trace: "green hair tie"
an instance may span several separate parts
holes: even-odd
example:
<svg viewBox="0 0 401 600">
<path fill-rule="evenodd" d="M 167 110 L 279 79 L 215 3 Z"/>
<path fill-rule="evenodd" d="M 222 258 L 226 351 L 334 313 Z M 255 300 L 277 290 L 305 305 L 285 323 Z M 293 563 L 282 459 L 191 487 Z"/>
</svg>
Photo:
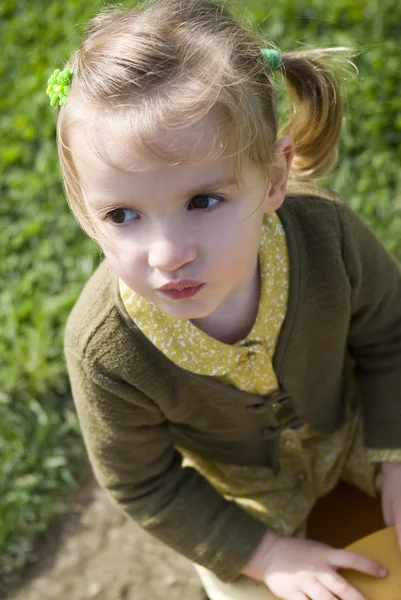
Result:
<svg viewBox="0 0 401 600">
<path fill-rule="evenodd" d="M 270 48 L 265 48 L 260 50 L 267 64 L 272 71 L 279 69 L 281 65 L 281 54 L 278 50 Z"/>
<path fill-rule="evenodd" d="M 71 68 L 66 67 L 61 72 L 60 69 L 56 69 L 49 78 L 47 83 L 48 85 L 46 92 L 50 99 L 50 105 L 53 107 L 65 105 L 70 88 L 75 60 Z"/>
</svg>

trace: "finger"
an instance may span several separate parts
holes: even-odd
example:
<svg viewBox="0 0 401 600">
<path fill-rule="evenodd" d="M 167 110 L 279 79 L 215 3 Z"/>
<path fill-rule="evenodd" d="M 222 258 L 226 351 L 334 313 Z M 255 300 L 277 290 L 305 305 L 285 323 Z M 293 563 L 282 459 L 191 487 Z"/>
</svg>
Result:
<svg viewBox="0 0 401 600">
<path fill-rule="evenodd" d="M 309 599 L 313 600 L 336 600 L 336 598 L 326 586 L 322 582 L 315 580 L 317 581 L 311 581 L 304 585 L 304 591 Z"/>
<path fill-rule="evenodd" d="M 401 520 L 399 520 L 395 522 L 395 525 L 397 537 L 399 547 L 401 548 Z"/>
<path fill-rule="evenodd" d="M 363 595 L 347 581 L 342 577 L 335 572 L 331 573 L 324 572 L 318 574 L 318 579 L 325 588 L 329 590 L 333 593 L 335 598 L 339 598 L 342 600 L 367 600 L 365 596 Z"/>
<path fill-rule="evenodd" d="M 389 527 L 394 525 L 394 520 L 391 513 L 387 508 L 383 506 L 383 512 L 382 510 L 384 525 L 385 523 L 386 527 Z"/>
<path fill-rule="evenodd" d="M 328 553 L 328 561 L 330 565 L 335 568 L 342 568 L 355 570 L 378 578 L 383 577 L 387 574 L 386 568 L 378 563 L 366 557 L 356 553 L 345 550 L 334 550 Z"/>
<path fill-rule="evenodd" d="M 398 501 L 394 504 L 392 513 L 393 517 L 391 525 L 395 525 L 398 541 L 400 548 L 401 546 L 401 502 L 399 501 Z"/>
<path fill-rule="evenodd" d="M 392 512 L 388 501 L 385 497 L 382 496 L 382 510 L 383 520 L 386 526 L 390 526 L 394 524 Z"/>
</svg>

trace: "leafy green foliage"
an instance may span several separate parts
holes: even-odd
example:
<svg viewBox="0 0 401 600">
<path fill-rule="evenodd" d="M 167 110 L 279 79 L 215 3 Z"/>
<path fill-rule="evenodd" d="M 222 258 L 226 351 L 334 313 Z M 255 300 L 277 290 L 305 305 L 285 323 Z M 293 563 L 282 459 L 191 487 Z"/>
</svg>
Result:
<svg viewBox="0 0 401 600">
<path fill-rule="evenodd" d="M 3 0 L 0 4 L 0 35 L 2 42 L 0 57 L 0 190 L 2 200 L 0 206 L 0 278 L 3 283 L 0 292 L 0 471 L 0 578 L 31 558 L 33 537 L 46 528 L 50 519 L 62 509 L 62 492 L 74 483 L 83 453 L 77 422 L 72 406 L 62 351 L 63 328 L 69 311 L 81 288 L 99 261 L 99 251 L 84 237 L 67 209 L 61 188 L 55 141 L 55 114 L 45 93 L 48 77 L 55 68 L 62 68 L 77 43 L 84 24 L 100 7 L 100 3 L 77 0 L 30 0 Z M 297 48 L 301 44 L 311 47 L 350 45 L 362 51 L 356 58 L 360 76 L 344 81 L 346 96 L 344 128 L 338 169 L 324 184 L 333 187 L 366 218 L 391 251 L 401 258 L 401 77 L 397 36 L 401 13 L 399 0 L 332 0 L 329 4 L 316 0 L 282 0 L 274 4 L 263 0 L 248 0 L 246 6 L 251 20 L 283 50 Z"/>
</svg>

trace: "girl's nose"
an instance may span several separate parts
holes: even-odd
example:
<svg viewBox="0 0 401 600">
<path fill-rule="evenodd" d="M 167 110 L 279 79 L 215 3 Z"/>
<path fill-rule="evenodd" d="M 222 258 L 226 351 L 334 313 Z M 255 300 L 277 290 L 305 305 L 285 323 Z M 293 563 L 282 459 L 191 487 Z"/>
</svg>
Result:
<svg viewBox="0 0 401 600">
<path fill-rule="evenodd" d="M 150 246 L 148 256 L 148 263 L 151 268 L 168 271 L 174 271 L 195 260 L 196 256 L 196 252 L 195 245 L 187 240 L 186 241 L 182 239 L 172 240 L 164 238 L 164 239 L 155 240 Z"/>
</svg>

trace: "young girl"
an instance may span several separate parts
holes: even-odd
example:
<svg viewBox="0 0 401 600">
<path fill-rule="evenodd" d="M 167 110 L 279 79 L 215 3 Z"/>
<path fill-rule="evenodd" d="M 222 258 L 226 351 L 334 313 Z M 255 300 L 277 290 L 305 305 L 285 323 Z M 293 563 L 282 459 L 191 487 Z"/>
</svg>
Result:
<svg viewBox="0 0 401 600">
<path fill-rule="evenodd" d="M 384 520 L 401 530 L 401 385 L 401 276 L 399 267 L 361 220 L 337 198 L 307 182 L 327 174 L 334 163 L 341 121 L 341 107 L 335 80 L 324 64 L 329 51 L 278 52 L 233 19 L 222 7 L 208 0 L 160 0 L 134 10 L 107 10 L 90 21 L 85 38 L 63 73 L 55 72 L 48 90 L 53 105 L 60 103 L 57 131 L 62 174 L 68 201 L 82 228 L 101 246 L 106 258 L 88 282 L 70 316 L 66 330 L 65 349 L 73 393 L 87 448 L 98 480 L 126 512 L 146 530 L 194 562 L 210 599 L 364 600 L 337 570 L 348 567 L 381 578 L 386 572 L 367 558 L 302 538 L 307 517 L 318 498 L 330 491 L 342 477 L 374 496 L 380 470 Z M 273 70 L 284 75 L 297 107 L 285 129 L 278 135 Z"/>
</svg>

